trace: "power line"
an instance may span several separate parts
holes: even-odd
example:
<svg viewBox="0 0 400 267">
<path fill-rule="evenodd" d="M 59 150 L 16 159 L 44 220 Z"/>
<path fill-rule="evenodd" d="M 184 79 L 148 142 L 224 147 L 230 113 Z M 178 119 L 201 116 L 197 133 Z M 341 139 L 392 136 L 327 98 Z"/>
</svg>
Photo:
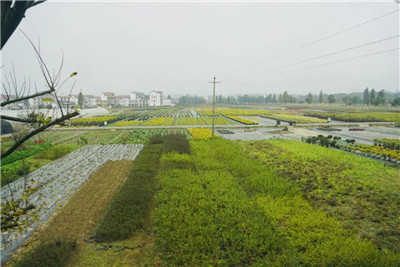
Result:
<svg viewBox="0 0 400 267">
<path fill-rule="evenodd" d="M 278 74 L 287 73 L 301 70 L 314 68 L 338 63 L 343 62 L 349 61 L 357 59 L 371 56 L 375 55 L 382 54 L 394 51 L 400 50 L 400 48 L 395 48 L 393 49 L 385 50 L 359 56 L 348 58 L 340 60 L 333 61 L 326 63 L 319 64 L 305 67 L 280 72 L 272 73 L 265 76 L 268 76 Z"/>
<path fill-rule="evenodd" d="M 285 52 L 269 58 L 265 60 L 245 66 L 225 73 L 226 74 L 233 73 L 231 72 L 236 72 L 244 68 L 252 67 L 258 65 L 259 65 L 273 59 L 292 53 L 296 51 L 326 40 L 332 38 L 341 34 L 359 27 L 372 22 L 380 19 L 400 11 L 397 9 L 395 10 L 390 12 L 368 20 L 358 24 L 345 29 L 329 35 L 314 41 L 305 44 L 293 49 L 289 50 Z"/>
<path fill-rule="evenodd" d="M 292 63 L 281 65 L 267 69 L 262 71 L 244 74 L 234 77 L 240 77 L 252 75 L 265 73 L 273 70 L 287 67 L 310 61 L 337 54 L 341 53 L 360 48 L 385 41 L 399 37 L 400 37 L 400 35 L 396 35 L 394 36 L 393 36 L 374 41 L 367 43 L 340 50 L 332 52 L 318 56 L 309 58 Z"/>
</svg>

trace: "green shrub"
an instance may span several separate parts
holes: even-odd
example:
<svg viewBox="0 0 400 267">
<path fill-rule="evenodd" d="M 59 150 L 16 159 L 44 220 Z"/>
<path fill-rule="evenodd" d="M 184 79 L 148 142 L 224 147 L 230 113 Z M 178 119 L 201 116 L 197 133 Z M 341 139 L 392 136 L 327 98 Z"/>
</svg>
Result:
<svg viewBox="0 0 400 267">
<path fill-rule="evenodd" d="M 146 218 L 150 210 L 156 183 L 155 179 L 159 168 L 159 161 L 164 144 L 146 144 L 137 157 L 127 179 L 118 191 L 114 195 L 107 210 L 99 223 L 95 233 L 97 238 L 102 241 L 111 241 L 125 238 L 136 231 L 143 230 Z"/>
<path fill-rule="evenodd" d="M 160 190 L 157 196 L 157 207 L 154 215 L 157 247 L 166 266 L 179 266 L 183 265 L 200 266 L 208 266 L 220 264 L 224 266 L 237 266 L 256 265 L 262 263 L 275 252 L 282 248 L 282 242 L 267 216 L 252 201 L 247 198 L 246 193 L 239 185 L 237 179 L 226 170 L 220 169 L 204 169 L 202 165 L 215 159 L 204 160 L 194 169 L 186 169 L 182 168 L 184 161 L 189 166 L 199 158 L 173 153 L 162 156 L 162 171 L 160 177 Z"/>
<path fill-rule="evenodd" d="M 1 159 L 1 166 L 4 166 L 23 159 L 36 154 L 43 150 L 48 149 L 51 145 L 51 144 L 47 142 L 41 144 L 29 146 L 21 150 L 17 150 L 15 151 L 9 156 L 3 159 Z"/>
<path fill-rule="evenodd" d="M 45 159 L 54 160 L 62 157 L 71 152 L 79 147 L 78 145 L 54 145 L 48 149 L 40 152 L 36 156 L 37 159 Z"/>
<path fill-rule="evenodd" d="M 15 264 L 16 267 L 33 267 L 31 266 L 40 267 L 57 267 L 65 265 L 71 253 L 76 247 L 76 242 L 71 240 L 54 240 L 50 241 L 43 241 L 31 251 Z"/>
<path fill-rule="evenodd" d="M 149 139 L 149 143 L 152 144 L 159 144 L 164 143 L 165 139 L 164 136 L 158 133 L 159 134 L 156 134 L 152 135 Z"/>
<path fill-rule="evenodd" d="M 165 146 L 165 150 L 166 152 L 170 152 L 175 151 L 181 154 L 190 154 L 190 146 L 189 142 L 184 134 L 172 134 L 165 136 L 165 140 L 164 142 Z"/>
</svg>

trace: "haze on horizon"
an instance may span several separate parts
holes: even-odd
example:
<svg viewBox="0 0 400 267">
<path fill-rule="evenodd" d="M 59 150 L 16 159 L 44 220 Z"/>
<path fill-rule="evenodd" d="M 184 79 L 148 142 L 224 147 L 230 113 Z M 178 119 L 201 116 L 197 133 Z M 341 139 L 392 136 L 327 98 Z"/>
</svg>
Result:
<svg viewBox="0 0 400 267">
<path fill-rule="evenodd" d="M 345 52 L 279 69 L 274 68 L 356 46 L 399 35 L 399 11 L 310 46 L 288 53 L 287 52 L 345 29 L 398 9 L 399 5 L 392 1 L 380 2 L 310 2 L 288 3 L 266 2 L 261 3 L 225 2 L 179 2 L 78 2 L 53 2 L 49 1 L 28 10 L 25 18 L 19 26 L 36 44 L 40 37 L 40 49 L 49 68 L 57 70 L 61 57 L 61 50 L 64 54 L 64 78 L 73 72 L 78 71 L 77 82 L 74 92 L 99 95 L 108 90 L 122 95 L 134 91 L 162 90 L 165 94 L 178 95 L 190 94 L 203 96 L 212 94 L 212 86 L 209 82 L 215 75 L 220 83 L 217 87 L 217 94 L 228 95 L 282 93 L 285 89 L 291 94 L 319 93 L 320 89 L 325 93 L 341 93 L 360 92 L 367 87 L 394 92 L 399 92 L 399 50 L 313 68 L 306 67 L 399 48 L 399 37 Z M 3 78 L 14 68 L 21 83 L 24 75 L 29 76 L 32 83 L 36 82 L 39 90 L 44 84 L 34 52 L 26 38 L 17 29 L 2 50 Z M 69 84 L 61 94 L 67 94 L 70 88 Z"/>
</svg>

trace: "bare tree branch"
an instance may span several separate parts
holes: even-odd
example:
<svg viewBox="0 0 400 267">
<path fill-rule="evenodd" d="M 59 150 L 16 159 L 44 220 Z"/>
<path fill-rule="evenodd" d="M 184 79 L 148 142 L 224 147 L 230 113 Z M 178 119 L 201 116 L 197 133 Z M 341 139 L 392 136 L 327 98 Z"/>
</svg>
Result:
<svg viewBox="0 0 400 267">
<path fill-rule="evenodd" d="M 46 1 L 47 0 L 40 0 L 38 1 L 33 1 L 29 7 L 28 8 L 28 9 L 35 6 L 40 4 Z"/>
<path fill-rule="evenodd" d="M 43 95 L 52 93 L 55 90 L 51 89 L 48 89 L 50 90 L 40 92 L 32 95 L 21 97 L 14 99 L 6 101 L 1 102 L 0 106 L 2 107 L 13 103 L 21 101 Z"/>
<path fill-rule="evenodd" d="M 46 82 L 48 86 L 54 90 L 54 84 L 55 83 L 51 82 L 51 75 L 40 53 L 40 52 L 33 43 L 32 41 L 23 30 L 19 29 L 28 40 L 35 52 L 38 59 L 41 70 Z"/>
<path fill-rule="evenodd" d="M 4 115 L 0 115 L 0 119 L 2 119 L 12 121 L 27 123 L 35 123 L 38 121 L 31 119 L 29 119 L 14 117 Z"/>
<path fill-rule="evenodd" d="M 61 76 L 61 71 L 63 66 L 64 60 L 64 53 L 62 50 L 62 56 L 60 65 L 57 75 L 56 75 L 54 80 L 55 84 L 55 88 L 57 86 L 60 80 Z"/>
<path fill-rule="evenodd" d="M 37 134 L 53 126 L 61 123 L 75 116 L 79 115 L 79 112 L 75 111 L 75 112 L 67 114 L 66 115 L 61 117 L 41 126 L 42 127 L 37 128 L 22 138 L 15 142 L 13 146 L 5 152 L 0 155 L 0 159 L 2 159 L 8 156 L 13 152 L 22 144 L 27 140 Z"/>
<path fill-rule="evenodd" d="M 30 0 L 26 1 L 18 0 L 14 1 L 10 0 L 2 0 L 0 9 L 1 11 L 1 45 L 0 50 L 2 49 L 16 29 L 22 20 L 25 16 L 25 12 L 30 8 L 45 2 L 45 0 L 38 0 L 40 1 Z"/>
</svg>

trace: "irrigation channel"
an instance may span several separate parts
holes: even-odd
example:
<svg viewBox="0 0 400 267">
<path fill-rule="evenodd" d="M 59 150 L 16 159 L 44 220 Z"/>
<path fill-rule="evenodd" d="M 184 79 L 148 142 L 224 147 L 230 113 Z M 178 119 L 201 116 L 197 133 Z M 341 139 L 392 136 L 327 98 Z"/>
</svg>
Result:
<svg viewBox="0 0 400 267">
<path fill-rule="evenodd" d="M 47 222 L 50 216 L 56 211 L 58 207 L 64 205 L 69 199 L 80 187 L 87 180 L 90 175 L 108 161 L 129 160 L 134 160 L 144 146 L 141 144 L 113 144 L 111 145 L 91 145 L 85 146 L 28 174 L 25 180 L 22 178 L 9 184 L 1 188 L 1 202 L 3 203 L 7 200 L 11 200 L 10 188 L 11 188 L 14 199 L 21 199 L 25 181 L 29 183 L 33 181 L 32 188 L 37 188 L 36 192 L 29 196 L 28 201 L 38 207 L 43 207 L 39 209 L 38 221 L 24 228 L 22 232 L 7 232 L 2 234 L 1 245 L 1 264 L 11 257 L 11 252 L 15 251 L 32 233 L 35 228 L 41 223 Z M 20 221 L 31 220 L 28 216 Z"/>
</svg>

